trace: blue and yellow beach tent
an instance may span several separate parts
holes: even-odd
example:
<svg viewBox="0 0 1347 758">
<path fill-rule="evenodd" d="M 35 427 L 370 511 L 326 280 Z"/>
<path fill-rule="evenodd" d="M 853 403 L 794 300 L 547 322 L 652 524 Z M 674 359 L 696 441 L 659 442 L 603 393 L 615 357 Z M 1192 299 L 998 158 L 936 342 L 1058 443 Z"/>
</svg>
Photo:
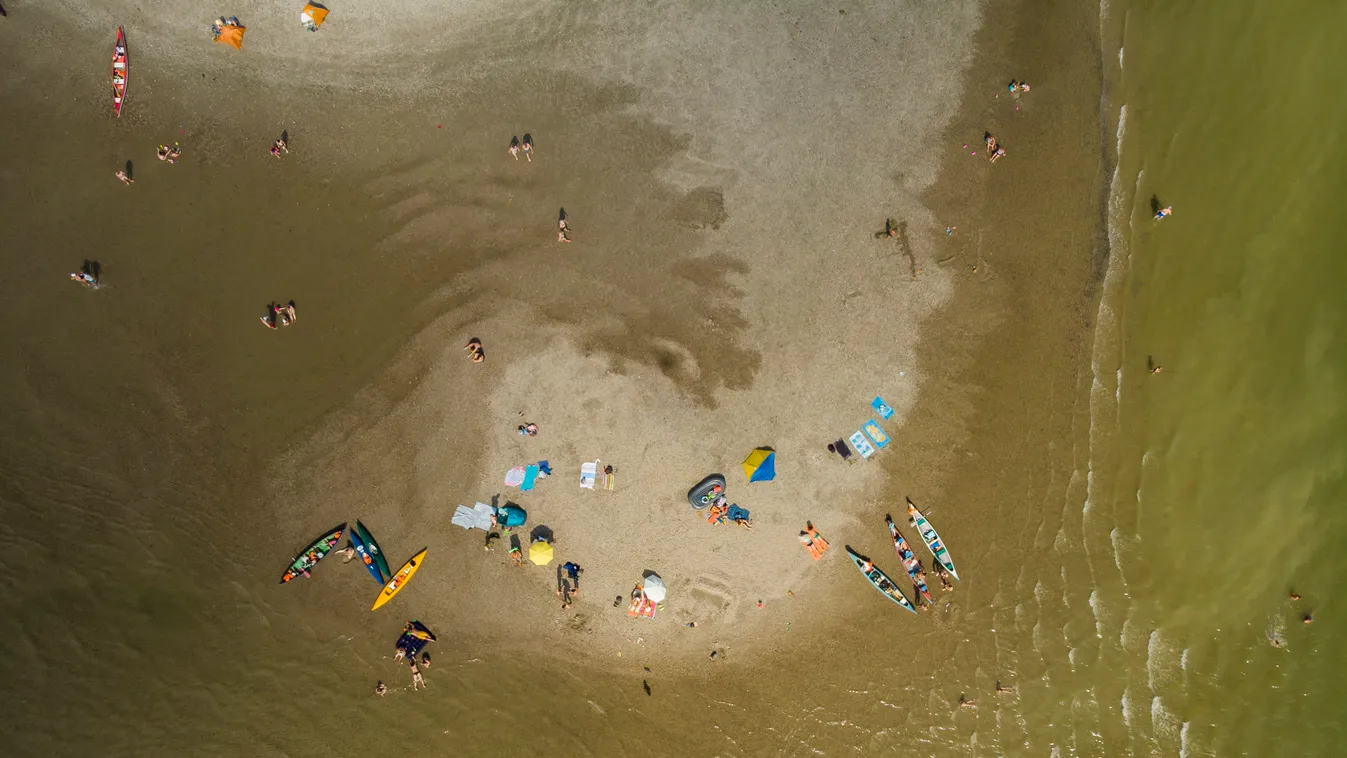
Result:
<svg viewBox="0 0 1347 758">
<path fill-rule="evenodd" d="M 774 451 L 768 448 L 756 448 L 745 460 L 742 465 L 747 478 L 749 482 L 773 481 L 775 477 Z"/>
</svg>

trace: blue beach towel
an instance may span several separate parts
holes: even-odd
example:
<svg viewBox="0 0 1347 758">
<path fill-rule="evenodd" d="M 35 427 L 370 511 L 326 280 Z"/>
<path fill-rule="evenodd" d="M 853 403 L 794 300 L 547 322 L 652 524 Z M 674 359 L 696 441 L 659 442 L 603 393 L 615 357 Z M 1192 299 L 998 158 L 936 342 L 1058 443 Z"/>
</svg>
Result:
<svg viewBox="0 0 1347 758">
<path fill-rule="evenodd" d="M 891 418 L 894 412 L 892 408 L 884 402 L 882 398 L 877 395 L 872 402 L 872 406 L 875 410 L 883 419 L 887 420 Z"/>
<path fill-rule="evenodd" d="M 875 453 L 875 449 L 868 440 L 863 432 L 857 431 L 851 435 L 848 439 L 851 444 L 862 457 L 867 459 Z"/>
<path fill-rule="evenodd" d="M 876 421 L 870 420 L 863 425 L 863 429 L 866 433 L 874 442 L 877 447 L 882 449 L 889 444 L 890 439 L 883 429 L 879 425 Z"/>
<path fill-rule="evenodd" d="M 538 466 L 534 465 L 529 465 L 526 469 L 524 479 L 521 485 L 521 490 L 527 492 L 533 489 L 540 470 Z"/>
</svg>

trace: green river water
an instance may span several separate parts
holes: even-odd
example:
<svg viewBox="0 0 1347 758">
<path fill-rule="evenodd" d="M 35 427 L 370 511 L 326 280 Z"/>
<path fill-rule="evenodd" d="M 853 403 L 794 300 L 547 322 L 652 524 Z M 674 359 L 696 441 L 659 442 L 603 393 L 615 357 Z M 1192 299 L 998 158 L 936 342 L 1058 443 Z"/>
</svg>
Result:
<svg viewBox="0 0 1347 758">
<path fill-rule="evenodd" d="M 1345 568 L 1347 427 L 1343 427 L 1347 266 L 1341 246 L 1347 224 L 1340 209 L 1347 153 L 1341 138 L 1347 108 L 1330 80 L 1343 58 L 1340 35 L 1347 7 L 1328 3 L 1307 4 L 1292 12 L 1275 3 L 1183 6 L 1135 2 L 1125 11 L 1121 85 L 1109 99 L 1125 107 L 1111 208 L 1114 254 L 1101 307 L 1092 398 L 1091 490 L 1085 522 L 1099 539 L 1086 548 L 1113 554 L 1117 573 L 1093 599 L 1103 637 L 1113 636 L 1125 694 L 1115 705 L 1129 727 L 1118 734 L 1138 754 L 1235 755 L 1338 755 L 1347 623 L 1334 593 Z M 1159 223 L 1151 218 L 1152 195 L 1175 214 Z M 1148 359 L 1163 370 L 1148 374 Z"/>
</svg>

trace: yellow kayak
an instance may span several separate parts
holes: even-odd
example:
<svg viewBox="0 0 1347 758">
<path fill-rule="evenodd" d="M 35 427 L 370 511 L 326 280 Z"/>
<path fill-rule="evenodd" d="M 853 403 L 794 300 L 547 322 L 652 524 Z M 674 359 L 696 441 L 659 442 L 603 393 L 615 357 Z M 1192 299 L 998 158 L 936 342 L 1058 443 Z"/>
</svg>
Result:
<svg viewBox="0 0 1347 758">
<path fill-rule="evenodd" d="M 376 610 L 393 598 L 406 584 L 419 568 L 428 549 L 423 549 L 407 561 L 393 576 L 384 587 L 370 610 Z"/>
</svg>

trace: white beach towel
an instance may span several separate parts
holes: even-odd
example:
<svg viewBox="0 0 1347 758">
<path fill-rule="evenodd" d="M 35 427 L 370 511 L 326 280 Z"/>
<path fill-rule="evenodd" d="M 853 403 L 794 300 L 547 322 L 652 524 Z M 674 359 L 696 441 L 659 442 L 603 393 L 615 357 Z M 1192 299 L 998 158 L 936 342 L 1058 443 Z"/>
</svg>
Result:
<svg viewBox="0 0 1347 758">
<path fill-rule="evenodd" d="M 875 449 L 862 431 L 857 431 L 848 438 L 849 442 L 863 457 L 867 459 L 875 453 Z"/>
<path fill-rule="evenodd" d="M 489 531 L 494 510 L 491 506 L 478 501 L 472 509 L 462 505 L 457 506 L 455 514 L 450 521 L 466 530 L 475 528 Z"/>
<path fill-rule="evenodd" d="M 582 464 L 580 478 L 580 488 L 593 489 L 595 485 L 598 464 L 598 460 Z"/>
</svg>

